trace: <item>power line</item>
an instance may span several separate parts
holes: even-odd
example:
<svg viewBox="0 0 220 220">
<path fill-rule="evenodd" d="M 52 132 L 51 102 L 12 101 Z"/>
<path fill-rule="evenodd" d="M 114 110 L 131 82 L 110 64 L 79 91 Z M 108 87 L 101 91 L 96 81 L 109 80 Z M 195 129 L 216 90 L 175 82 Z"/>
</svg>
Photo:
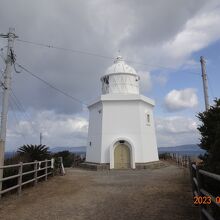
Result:
<svg viewBox="0 0 220 220">
<path fill-rule="evenodd" d="M 16 105 L 19 111 L 21 111 L 25 112 L 24 108 L 23 107 L 18 99 L 12 89 L 11 90 L 11 94 L 14 96 L 10 96 L 13 98 Z"/>
<path fill-rule="evenodd" d="M 12 96 L 11 96 L 14 101 L 14 102 L 16 105 L 19 111 L 23 112 L 27 119 L 31 121 L 30 118 L 26 113 L 26 111 L 22 104 L 15 94 L 13 90 L 11 88 L 11 92 Z"/>
<path fill-rule="evenodd" d="M 62 94 L 71 99 L 75 101 L 73 102 L 77 102 L 83 105 L 87 105 L 87 104 L 77 98 L 76 98 L 64 91 L 56 87 L 50 83 L 38 76 L 29 70 L 25 67 L 17 63 L 16 63 L 18 66 L 26 72 L 30 74 L 32 76 L 36 78 L 51 88 Z"/>
<path fill-rule="evenodd" d="M 12 102 L 14 100 L 10 99 L 12 100 L 9 100 L 9 104 L 10 106 L 15 119 L 15 121 L 18 127 L 20 127 L 18 118 L 17 118 Z M 22 132 L 19 132 L 20 134 L 23 138 L 26 143 L 27 141 L 27 140 L 25 136 Z"/>
<path fill-rule="evenodd" d="M 60 50 L 66 51 L 70 52 L 75 53 L 85 54 L 86 55 L 99 57 L 105 59 L 109 59 L 113 60 L 114 58 L 112 57 L 103 55 L 90 52 L 83 51 L 74 49 L 66 48 L 55 46 L 48 44 L 39 43 L 25 40 L 18 39 L 16 40 L 24 43 L 32 44 L 32 45 L 44 47 L 49 48 Z"/>
<path fill-rule="evenodd" d="M 36 133 L 36 130 L 32 122 L 31 117 L 27 114 L 25 109 L 20 101 L 15 94 L 11 88 L 11 95 L 12 93 L 11 97 L 13 100 L 16 106 L 19 111 L 23 112 L 23 113 L 26 118 L 30 123 L 31 126 L 34 132 L 35 131 Z"/>
<path fill-rule="evenodd" d="M 52 44 L 44 44 L 42 43 L 25 40 L 19 39 L 15 39 L 20 42 L 29 44 L 41 47 L 45 47 L 45 48 L 61 50 L 73 53 L 77 53 L 86 55 L 93 56 L 101 58 L 110 60 L 114 60 L 116 58 L 114 57 L 108 56 L 100 54 L 75 49 L 65 48 L 57 46 L 53 46 Z M 158 65 L 152 65 L 136 61 L 130 60 L 124 60 L 129 63 L 133 63 L 139 65 L 147 66 L 148 67 L 161 69 L 170 70 L 176 70 L 176 68 L 174 67 L 170 67 Z M 197 73 L 189 72 L 186 73 L 193 74 L 197 75 Z"/>
<path fill-rule="evenodd" d="M 46 44 L 30 41 L 27 40 L 17 39 L 17 41 L 33 45 L 41 47 L 45 47 L 45 48 L 61 50 L 70 52 L 75 53 L 77 53 L 92 56 L 98 57 L 100 58 L 113 60 L 116 58 L 109 56 L 103 55 L 90 52 L 79 50 L 74 49 L 66 48 L 55 46 L 54 46 L 51 44 Z M 171 69 L 175 70 L 177 68 L 172 67 L 168 67 L 157 65 L 157 66 L 144 63 L 130 60 L 124 60 L 129 63 L 133 63 L 135 64 L 147 66 L 153 68 L 167 69 Z"/>
</svg>

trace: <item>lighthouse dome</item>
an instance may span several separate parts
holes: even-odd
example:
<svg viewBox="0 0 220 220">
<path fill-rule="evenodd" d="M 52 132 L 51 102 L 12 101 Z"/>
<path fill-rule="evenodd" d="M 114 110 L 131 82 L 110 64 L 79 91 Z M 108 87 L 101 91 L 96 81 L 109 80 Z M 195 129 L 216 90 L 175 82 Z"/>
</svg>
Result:
<svg viewBox="0 0 220 220">
<path fill-rule="evenodd" d="M 115 60 L 114 59 L 114 64 L 112 65 L 106 70 L 105 75 L 120 73 L 128 73 L 137 75 L 137 74 L 134 68 L 130 66 L 126 63 L 125 62 L 121 56 L 117 56 Z"/>
<path fill-rule="evenodd" d="M 104 76 L 101 77 L 102 87 L 102 94 L 116 94 L 114 93 L 121 94 L 139 94 L 139 82 L 140 78 L 137 74 L 134 68 L 125 63 L 125 62 L 121 56 L 117 56 L 115 60 L 114 59 L 114 64 L 109 67 L 106 71 Z"/>
</svg>

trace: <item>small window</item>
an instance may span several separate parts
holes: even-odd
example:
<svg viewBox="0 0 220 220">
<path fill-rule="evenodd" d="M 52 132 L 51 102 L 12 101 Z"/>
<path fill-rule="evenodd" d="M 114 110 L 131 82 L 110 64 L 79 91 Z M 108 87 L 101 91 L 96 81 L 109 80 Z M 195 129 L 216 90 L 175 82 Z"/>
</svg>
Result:
<svg viewBox="0 0 220 220">
<path fill-rule="evenodd" d="M 150 123 L 150 116 L 151 115 L 147 114 L 147 123 Z"/>
<path fill-rule="evenodd" d="M 103 82 L 108 85 L 109 85 L 109 76 L 104 76 L 103 78 Z"/>
<path fill-rule="evenodd" d="M 102 109 L 101 109 L 97 111 L 99 112 L 97 113 L 101 114 L 102 113 Z"/>
<path fill-rule="evenodd" d="M 151 121 L 150 114 L 149 113 L 145 113 L 145 117 L 146 125 L 150 125 Z"/>
</svg>

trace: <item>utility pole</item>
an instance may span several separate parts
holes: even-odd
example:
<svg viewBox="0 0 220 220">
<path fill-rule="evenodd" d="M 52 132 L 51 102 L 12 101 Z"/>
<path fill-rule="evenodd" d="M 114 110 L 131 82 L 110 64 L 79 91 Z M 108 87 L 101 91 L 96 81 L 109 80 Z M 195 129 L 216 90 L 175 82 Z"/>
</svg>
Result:
<svg viewBox="0 0 220 220">
<path fill-rule="evenodd" d="M 202 74 L 203 84 L 204 96 L 205 102 L 205 106 L 206 112 L 209 108 L 209 104 L 208 89 L 207 75 L 206 72 L 206 62 L 203 56 L 200 57 L 201 66 Z"/>
<path fill-rule="evenodd" d="M 15 29 L 13 28 L 9 28 L 9 32 L 6 34 L 0 34 L 0 37 L 9 39 L 8 40 L 7 53 L 6 61 L 5 59 L 6 67 L 4 73 L 4 82 L 2 83 L 3 91 L 2 107 L 1 118 L 0 137 L 0 166 L 3 166 L 4 164 L 5 143 L 6 139 L 7 120 L 8 108 L 10 91 L 12 74 L 12 69 L 15 61 L 15 57 L 13 49 L 15 37 L 16 39 L 17 37 L 15 34 Z M 3 169 L 0 169 L 0 179 L 3 178 Z M 0 182 L 0 191 L 2 188 L 2 182 Z"/>
<path fill-rule="evenodd" d="M 42 140 L 43 138 L 42 133 L 40 133 L 40 145 L 42 145 Z"/>
</svg>

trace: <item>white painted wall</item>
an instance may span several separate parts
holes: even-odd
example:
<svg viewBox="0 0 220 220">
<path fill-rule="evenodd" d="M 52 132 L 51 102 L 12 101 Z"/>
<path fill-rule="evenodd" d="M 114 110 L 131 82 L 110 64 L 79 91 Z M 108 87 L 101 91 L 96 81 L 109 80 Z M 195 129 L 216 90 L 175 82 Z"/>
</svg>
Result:
<svg viewBox="0 0 220 220">
<path fill-rule="evenodd" d="M 101 150 L 102 142 L 101 143 L 102 135 L 102 103 L 100 102 L 96 102 L 95 104 L 90 106 L 89 109 L 89 120 L 88 137 L 86 155 L 86 160 L 90 162 L 100 163 L 101 161 L 101 156 L 102 148 Z M 90 147 L 90 143 L 91 141 L 91 145 Z M 100 111 L 101 109 L 101 113 Z"/>
<path fill-rule="evenodd" d="M 153 106 L 152 106 L 145 102 L 140 102 L 140 121 L 141 133 L 140 131 L 142 150 L 142 155 L 139 155 L 138 159 L 137 160 L 138 163 L 146 162 L 155 161 L 159 160 L 158 155 L 157 144 L 156 139 L 155 124 L 153 112 Z M 147 119 L 146 114 L 149 114 L 150 116 L 150 123 L 147 122 Z"/>
<path fill-rule="evenodd" d="M 102 95 L 100 100 L 89 106 L 90 114 L 88 142 L 92 141 L 92 146 L 88 147 L 86 160 L 89 162 L 106 163 L 112 163 L 114 158 L 110 158 L 112 143 L 119 138 L 123 138 L 130 141 L 134 149 L 134 163 L 144 163 L 158 160 L 158 155 L 156 141 L 153 113 L 154 101 L 141 95 L 119 94 L 110 94 L 108 95 Z M 146 118 L 146 112 L 150 114 L 150 123 L 147 123 Z M 98 112 L 102 107 L 102 112 L 100 115 Z"/>
</svg>

